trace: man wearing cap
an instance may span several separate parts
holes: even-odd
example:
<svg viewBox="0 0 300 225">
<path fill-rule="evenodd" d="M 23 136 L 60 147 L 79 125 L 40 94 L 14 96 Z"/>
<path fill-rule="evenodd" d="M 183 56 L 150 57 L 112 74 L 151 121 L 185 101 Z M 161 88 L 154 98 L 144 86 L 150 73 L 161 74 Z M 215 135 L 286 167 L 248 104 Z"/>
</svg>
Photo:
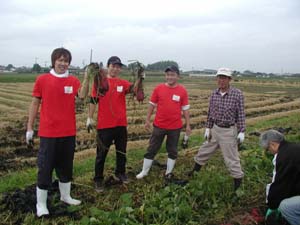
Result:
<svg viewBox="0 0 300 225">
<path fill-rule="evenodd" d="M 267 203 L 269 208 L 266 215 L 267 224 L 275 224 L 270 221 L 274 214 L 278 216 L 279 212 L 291 225 L 300 225 L 300 144 L 292 143 L 286 141 L 283 134 L 275 130 L 268 130 L 261 134 L 260 139 L 260 146 L 274 155 L 273 162 L 274 166 L 272 183 L 268 184 L 266 189 Z"/>
<path fill-rule="evenodd" d="M 189 111 L 188 94 L 184 86 L 178 84 L 179 74 L 180 74 L 177 66 L 173 65 L 165 68 L 165 74 L 166 82 L 156 86 L 149 102 L 149 106 L 145 125 L 146 129 L 150 129 L 150 119 L 155 107 L 156 109 L 156 113 L 153 125 L 153 129 L 148 148 L 144 158 L 142 171 L 136 176 L 137 179 L 141 179 L 147 175 L 151 167 L 154 158 L 161 146 L 165 136 L 167 136 L 166 143 L 166 149 L 168 153 L 167 166 L 165 174 L 166 179 L 172 179 L 172 171 L 174 167 L 177 156 L 177 146 L 180 134 L 183 124 L 182 125 L 181 115 L 184 115 L 187 135 L 190 135 L 191 132 L 189 116 Z"/>
<path fill-rule="evenodd" d="M 194 159 L 195 163 L 193 170 L 189 172 L 190 177 L 195 172 L 200 171 L 201 167 L 205 164 L 212 154 L 219 148 L 221 149 L 225 163 L 225 164 L 234 180 L 234 190 L 236 190 L 240 187 L 243 175 L 244 175 L 241 167 L 238 149 L 238 143 L 242 143 L 244 140 L 245 124 L 244 99 L 243 95 L 240 90 L 230 86 L 232 71 L 227 68 L 220 68 L 216 73 L 218 88 L 213 91 L 210 98 L 208 114 L 204 137 L 206 141 L 200 148 Z"/>
<path fill-rule="evenodd" d="M 94 175 L 95 188 L 97 192 L 102 192 L 104 187 L 103 184 L 104 177 L 103 173 L 105 160 L 109 149 L 112 143 L 114 143 L 116 150 L 116 162 L 115 175 L 121 182 L 126 183 L 128 182 L 126 174 L 126 158 L 127 136 L 126 100 L 125 95 L 133 91 L 133 84 L 126 80 L 119 78 L 120 73 L 123 65 L 119 57 L 113 56 L 108 59 L 107 66 L 108 67 L 107 76 L 109 87 L 108 92 L 104 95 L 98 94 L 94 84 L 92 90 L 90 107 L 89 108 L 89 115 L 86 123 L 87 127 L 93 127 L 93 115 L 95 111 L 97 102 L 98 104 L 97 129 L 97 153 L 95 163 L 95 177 Z"/>
</svg>

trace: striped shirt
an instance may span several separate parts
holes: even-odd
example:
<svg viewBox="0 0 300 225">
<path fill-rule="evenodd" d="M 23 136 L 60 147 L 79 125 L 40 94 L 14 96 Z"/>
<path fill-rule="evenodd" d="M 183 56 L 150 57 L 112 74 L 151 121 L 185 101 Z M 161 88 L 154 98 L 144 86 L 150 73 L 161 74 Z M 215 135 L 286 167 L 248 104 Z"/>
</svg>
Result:
<svg viewBox="0 0 300 225">
<path fill-rule="evenodd" d="M 221 126 L 231 126 L 236 124 L 239 132 L 245 132 L 245 121 L 244 100 L 243 93 L 238 88 L 230 87 L 223 97 L 219 89 L 214 90 L 210 98 L 209 109 L 207 121 L 206 126 L 208 128 L 212 128 L 214 124 Z"/>
</svg>

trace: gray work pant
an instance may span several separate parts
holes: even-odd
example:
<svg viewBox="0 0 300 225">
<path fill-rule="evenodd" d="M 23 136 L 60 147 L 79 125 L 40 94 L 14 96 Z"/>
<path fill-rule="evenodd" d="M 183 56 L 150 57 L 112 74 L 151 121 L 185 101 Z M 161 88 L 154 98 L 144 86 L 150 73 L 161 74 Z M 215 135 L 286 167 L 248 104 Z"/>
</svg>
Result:
<svg viewBox="0 0 300 225">
<path fill-rule="evenodd" d="M 244 174 L 241 168 L 240 160 L 239 155 L 237 143 L 237 130 L 236 126 L 232 126 L 229 128 L 222 128 L 215 125 L 212 127 L 211 132 L 212 137 L 210 141 L 205 142 L 200 148 L 198 152 L 194 158 L 195 162 L 200 165 L 204 165 L 207 161 L 216 151 L 216 150 L 220 148 L 227 168 L 229 170 L 230 174 L 233 178 L 242 178 Z"/>
<path fill-rule="evenodd" d="M 149 146 L 147 150 L 147 152 L 144 156 L 144 158 L 150 159 L 154 159 L 154 158 L 161 146 L 165 136 L 167 136 L 166 145 L 166 149 L 168 153 L 168 158 L 175 160 L 176 159 L 178 154 L 177 147 L 180 135 L 181 128 L 172 130 L 163 129 L 154 126 L 152 134 L 149 142 Z"/>
</svg>

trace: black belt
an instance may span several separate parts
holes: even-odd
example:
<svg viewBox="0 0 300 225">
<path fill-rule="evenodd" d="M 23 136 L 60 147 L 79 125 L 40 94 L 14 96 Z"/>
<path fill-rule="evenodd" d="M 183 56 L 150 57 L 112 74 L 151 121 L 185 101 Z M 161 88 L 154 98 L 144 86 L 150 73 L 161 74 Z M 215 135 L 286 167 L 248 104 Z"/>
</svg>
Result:
<svg viewBox="0 0 300 225">
<path fill-rule="evenodd" d="M 218 127 L 225 128 L 231 128 L 229 127 L 234 126 L 234 124 L 224 123 L 215 123 Z"/>
</svg>

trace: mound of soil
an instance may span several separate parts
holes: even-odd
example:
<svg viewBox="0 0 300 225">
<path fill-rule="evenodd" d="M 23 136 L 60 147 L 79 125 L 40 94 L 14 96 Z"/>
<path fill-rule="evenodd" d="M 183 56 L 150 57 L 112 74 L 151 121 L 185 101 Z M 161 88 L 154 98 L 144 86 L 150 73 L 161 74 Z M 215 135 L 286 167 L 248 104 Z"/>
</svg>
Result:
<svg viewBox="0 0 300 225">
<path fill-rule="evenodd" d="M 36 184 L 32 184 L 34 185 L 29 186 L 24 189 L 18 189 L 12 192 L 5 193 L 0 201 L 0 208 L 4 211 L 9 211 L 16 215 L 24 214 L 29 213 L 36 213 Z M 48 192 L 47 206 L 51 215 L 47 216 L 52 218 L 60 216 L 65 216 L 70 217 L 74 219 L 81 219 L 79 212 L 81 206 L 70 206 L 60 201 L 60 197 L 58 185 L 58 181 L 57 180 L 53 182 L 51 187 Z M 95 200 L 91 198 L 90 199 L 85 197 L 84 200 L 89 202 L 93 202 Z M 78 185 L 72 184 L 72 190 L 78 189 Z M 82 192 L 80 195 L 83 197 L 84 193 Z"/>
</svg>

